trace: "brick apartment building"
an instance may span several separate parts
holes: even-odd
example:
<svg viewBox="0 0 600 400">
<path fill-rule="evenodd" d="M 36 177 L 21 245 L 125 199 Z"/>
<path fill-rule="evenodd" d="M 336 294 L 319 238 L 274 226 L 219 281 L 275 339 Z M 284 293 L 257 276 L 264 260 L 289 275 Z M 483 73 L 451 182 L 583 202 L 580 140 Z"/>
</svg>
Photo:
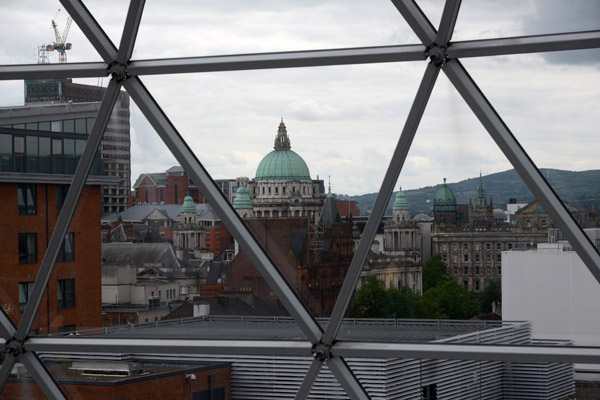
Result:
<svg viewBox="0 0 600 400">
<path fill-rule="evenodd" d="M 14 322 L 19 323 L 49 241 L 57 221 L 72 178 L 72 173 L 79 160 L 78 156 L 59 154 L 60 150 L 85 144 L 85 137 L 76 140 L 76 134 L 61 135 L 57 133 L 49 137 L 42 133 L 35 134 L 16 129 L 1 128 L 0 135 L 0 214 L 3 218 L 0 227 L 0 274 L 2 281 L 0 296 L 0 303 Z M 101 185 L 114 184 L 118 178 L 102 176 L 90 176 L 85 187 L 42 300 L 32 329 L 41 334 L 75 330 L 102 326 L 101 305 L 100 232 L 101 204 Z M 93 170 L 101 170 L 98 164 Z"/>
<path fill-rule="evenodd" d="M 128 201 L 129 207 L 139 204 L 183 204 L 184 198 L 189 194 L 196 204 L 205 202 L 204 198 L 182 168 L 178 166 L 170 167 L 166 172 L 156 173 L 149 173 L 141 174 L 136 181 L 133 186 L 134 191 Z"/>
</svg>

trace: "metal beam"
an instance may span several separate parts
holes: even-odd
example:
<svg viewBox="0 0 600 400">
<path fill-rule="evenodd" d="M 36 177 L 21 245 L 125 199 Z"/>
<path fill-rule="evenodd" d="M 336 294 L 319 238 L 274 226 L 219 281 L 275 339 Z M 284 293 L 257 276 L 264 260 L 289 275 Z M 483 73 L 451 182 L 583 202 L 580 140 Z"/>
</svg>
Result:
<svg viewBox="0 0 600 400">
<path fill-rule="evenodd" d="M 600 47 L 600 31 L 592 31 L 588 32 L 581 32 L 541 35 L 480 40 L 466 41 L 452 43 L 447 50 L 448 58 L 476 57 L 543 52 L 588 49 L 596 48 Z"/>
<path fill-rule="evenodd" d="M 379 225 L 394 189 L 395 184 L 399 176 L 435 83 L 440 68 L 429 62 L 426 68 L 425 72 L 393 155 L 385 175 L 371 213 L 361 237 L 356 251 L 352 260 L 345 279 L 337 299 L 322 341 L 326 344 L 331 345 L 336 337 L 348 305 L 351 300 L 363 266 Z"/>
<path fill-rule="evenodd" d="M 60 0 L 61 3 L 90 42 L 98 52 L 104 61 L 109 63 L 115 60 L 117 55 L 117 49 L 107 35 L 100 27 L 98 23 L 81 1 L 77 0 Z"/>
<path fill-rule="evenodd" d="M 125 85 L 126 89 L 142 112 L 183 168 L 198 187 L 200 191 L 215 210 L 234 238 L 239 242 L 240 246 L 271 289 L 300 327 L 309 340 L 314 344 L 318 343 L 322 335 L 321 327 L 307 309 L 265 251 L 223 195 L 207 172 L 164 113 L 138 78 L 134 77 L 126 80 Z"/>
<path fill-rule="evenodd" d="M 20 361 L 25 365 L 27 369 L 48 399 L 62 399 L 66 400 L 68 399 L 52 376 L 45 367 L 40 359 L 32 352 L 27 352 L 20 357 Z"/>
<path fill-rule="evenodd" d="M 32 337 L 26 342 L 24 347 L 26 351 L 67 353 L 74 352 L 89 353 L 106 352 L 169 354 L 227 354 L 250 355 L 278 355 L 311 357 L 312 353 L 312 344 L 307 341 L 242 340 L 158 339 L 135 338 L 131 339 L 119 337 L 86 338 L 82 337 Z"/>
<path fill-rule="evenodd" d="M 131 0 L 128 12 L 117 55 L 116 60 L 119 64 L 124 64 L 128 63 L 132 55 L 144 8 L 145 0 Z"/>
<path fill-rule="evenodd" d="M 82 191 L 93 162 L 103 134 L 118 96 L 121 84 L 111 80 L 106 90 L 95 121 L 78 164 L 59 217 L 49 242 L 31 293 L 15 335 L 18 340 L 24 340 L 28 335 L 35 318 L 41 300 L 54 266 L 55 261 L 76 209 Z"/>
<path fill-rule="evenodd" d="M 315 357 L 312 362 L 304 378 L 301 386 L 296 396 L 296 400 L 303 400 L 307 398 L 314 383 L 324 362 Z"/>
<path fill-rule="evenodd" d="M 3 390 L 13 368 L 17 360 L 17 357 L 7 352 L 0 368 L 0 392 Z"/>
<path fill-rule="evenodd" d="M 337 356 L 339 357 L 333 357 L 327 361 L 327 366 L 339 382 L 351 399 L 366 400 L 371 399 L 349 367 L 343 359 L 344 358 Z"/>
<path fill-rule="evenodd" d="M 0 335 L 3 339 L 7 340 L 11 339 L 14 335 L 16 331 L 16 327 L 13 322 L 8 316 L 4 309 L 0 308 Z"/>
<path fill-rule="evenodd" d="M 339 341 L 332 348 L 332 355 L 347 357 L 405 358 L 426 359 L 485 360 L 513 362 L 543 362 L 600 364 L 600 347 L 529 345 L 493 345 L 471 344 L 437 343 L 407 343 L 361 342 Z"/>
<path fill-rule="evenodd" d="M 439 45 L 446 46 L 451 39 L 454 30 L 461 4 L 461 0 L 446 0 L 445 6 L 441 18 L 439 27 L 435 41 Z"/>
<path fill-rule="evenodd" d="M 424 45 L 429 46 L 435 42 L 436 36 L 436 30 L 424 14 L 414 0 L 391 0 L 394 5 Z"/>
<path fill-rule="evenodd" d="M 146 75 L 184 73 L 246 70 L 285 68 L 356 64 L 409 61 L 419 61 L 425 59 L 425 46 L 418 44 L 413 45 L 391 46 L 303 51 L 231 55 L 150 60 L 131 61 L 127 71 L 131 75 Z"/>
<path fill-rule="evenodd" d="M 564 204 L 535 165 L 478 87 L 458 60 L 451 60 L 442 67 L 445 73 L 493 139 L 514 167 L 534 195 L 546 209 L 548 213 L 599 283 L 600 283 L 600 254 L 588 237 L 579 226 Z"/>
<path fill-rule="evenodd" d="M 90 62 L 86 63 L 73 63 L 51 64 L 36 64 L 14 65 L 0 65 L 0 80 L 46 79 L 80 78 L 93 77 L 103 77 L 108 75 L 107 70 L 107 64 L 100 62 Z"/>
</svg>

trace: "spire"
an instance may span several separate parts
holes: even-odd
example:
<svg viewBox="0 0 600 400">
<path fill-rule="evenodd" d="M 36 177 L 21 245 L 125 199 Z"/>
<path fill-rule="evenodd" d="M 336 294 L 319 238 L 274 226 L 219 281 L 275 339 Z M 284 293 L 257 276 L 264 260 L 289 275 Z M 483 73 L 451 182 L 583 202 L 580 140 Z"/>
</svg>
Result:
<svg viewBox="0 0 600 400">
<path fill-rule="evenodd" d="M 331 190 L 331 182 L 330 175 L 328 176 L 329 180 L 328 185 L 328 190 L 327 197 L 333 197 Z"/>
<path fill-rule="evenodd" d="M 290 150 L 291 146 L 289 138 L 287 134 L 287 130 L 282 117 L 279 125 L 277 135 L 274 142 L 274 150 Z"/>
<path fill-rule="evenodd" d="M 484 207 L 486 204 L 485 194 L 483 186 L 482 174 L 480 170 L 480 175 L 479 184 L 477 192 L 477 198 L 475 204 L 478 207 Z"/>
</svg>

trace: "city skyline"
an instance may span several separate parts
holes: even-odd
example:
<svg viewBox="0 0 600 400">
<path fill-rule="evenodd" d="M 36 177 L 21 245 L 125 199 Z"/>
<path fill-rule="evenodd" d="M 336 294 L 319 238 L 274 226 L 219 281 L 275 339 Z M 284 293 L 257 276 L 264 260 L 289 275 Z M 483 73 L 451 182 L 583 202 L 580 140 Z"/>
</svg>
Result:
<svg viewBox="0 0 600 400">
<path fill-rule="evenodd" d="M 214 179 L 254 176 L 258 163 L 271 148 L 281 116 L 287 125 L 293 150 L 306 159 L 312 178 L 331 176 L 333 192 L 355 195 L 379 191 L 381 181 L 423 71 L 421 63 L 380 64 L 200 74 L 143 77 L 143 81 L 161 102 L 167 100 L 173 105 L 165 110 Z M 267 0 L 252 6 L 231 1 L 229 5 L 208 5 L 209 13 L 177 15 L 178 23 L 170 25 L 159 5 L 150 3 L 146 7 L 134 53 L 136 59 L 305 49 L 419 43 L 415 36 L 389 2 L 370 4 L 348 11 L 344 2 L 302 3 L 288 8 Z M 595 155 L 600 144 L 596 127 L 600 111 L 600 100 L 596 95 L 600 78 L 598 49 L 572 52 L 502 56 L 501 61 L 469 58 L 463 61 L 539 168 L 574 170 L 599 169 Z M 481 169 L 485 175 L 512 167 L 444 76 L 436 85 L 397 185 L 410 189 L 439 184 L 444 176 L 452 183 L 473 176 Z M 514 2 L 514 8 L 481 2 L 460 12 L 454 37 L 456 41 L 480 37 L 501 37 L 599 28 L 600 4 L 581 0 L 575 8 L 554 1 L 549 8 L 535 2 Z M 27 2 L 7 6 L 7 22 L 0 30 L 5 35 L 26 23 L 29 32 L 11 41 L 0 53 L 3 64 L 32 63 L 37 59 L 36 46 L 53 41 L 49 21 L 56 12 L 55 3 L 27 7 Z M 177 164 L 135 105 L 132 105 L 132 176 L 163 170 Z M 68 62 L 99 60 L 97 54 L 74 23 L 67 41 L 73 43 Z M 125 10 L 108 14 L 96 1 L 86 3 L 116 42 L 125 17 Z M 1 107 L 22 104 L 22 81 L 3 81 Z M 438 20 L 441 7 L 434 1 L 418 2 L 434 22 Z M 225 17 L 239 29 L 228 33 L 219 23 Z M 61 30 L 68 14 L 63 9 L 56 18 Z M 319 21 L 305 30 L 304 17 Z M 99 84 L 102 80 L 83 79 L 76 82 Z M 281 37 L 268 36 L 274 30 L 282 32 Z M 484 21 L 494 18 L 493 30 Z M 232 5 L 236 12 L 228 13 Z"/>
</svg>

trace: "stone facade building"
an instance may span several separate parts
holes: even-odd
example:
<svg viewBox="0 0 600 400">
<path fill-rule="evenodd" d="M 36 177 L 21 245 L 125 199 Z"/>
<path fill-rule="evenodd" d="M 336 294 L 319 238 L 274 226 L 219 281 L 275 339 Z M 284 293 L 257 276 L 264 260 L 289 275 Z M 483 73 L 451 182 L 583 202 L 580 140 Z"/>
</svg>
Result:
<svg viewBox="0 0 600 400">
<path fill-rule="evenodd" d="M 486 200 L 481 176 L 476 202 L 468 205 L 467 218 L 458 218 L 456 199 L 452 191 L 446 184 L 446 179 L 434 199 L 434 231 L 432 235 L 433 253 L 439 253 L 447 267 L 447 272 L 466 288 L 476 292 L 484 290 L 488 281 L 493 280 L 500 281 L 502 272 L 502 251 L 526 249 L 547 239 L 547 230 L 542 229 L 537 231 L 520 229 L 517 225 L 504 222 L 503 218 L 495 218 L 492 200 Z M 543 218 L 549 219 L 547 215 Z"/>
<path fill-rule="evenodd" d="M 254 180 L 243 177 L 238 178 L 236 184 L 238 192 L 244 186 L 252 203 L 251 217 L 275 218 L 304 217 L 316 218 L 323 207 L 323 202 L 325 197 L 323 181 L 318 179 L 311 179 L 309 169 L 302 157 L 292 150 L 286 127 L 282 119 L 279 125 L 277 134 L 274 143 L 274 150 L 267 154 L 260 162 Z M 250 213 L 247 208 L 246 214 Z"/>
<path fill-rule="evenodd" d="M 414 292 L 422 292 L 422 280 L 423 248 L 428 246 L 430 236 L 427 231 L 430 224 L 423 221 L 411 219 L 409 205 L 406 198 L 406 194 L 400 189 L 396 195 L 392 210 L 392 216 L 384 222 L 383 245 L 383 251 L 379 254 L 370 254 L 361 274 L 361 284 L 368 275 L 374 275 L 380 280 L 384 282 L 387 288 L 398 288 L 402 286 L 407 286 Z M 425 228 L 425 236 L 422 229 Z"/>
</svg>

